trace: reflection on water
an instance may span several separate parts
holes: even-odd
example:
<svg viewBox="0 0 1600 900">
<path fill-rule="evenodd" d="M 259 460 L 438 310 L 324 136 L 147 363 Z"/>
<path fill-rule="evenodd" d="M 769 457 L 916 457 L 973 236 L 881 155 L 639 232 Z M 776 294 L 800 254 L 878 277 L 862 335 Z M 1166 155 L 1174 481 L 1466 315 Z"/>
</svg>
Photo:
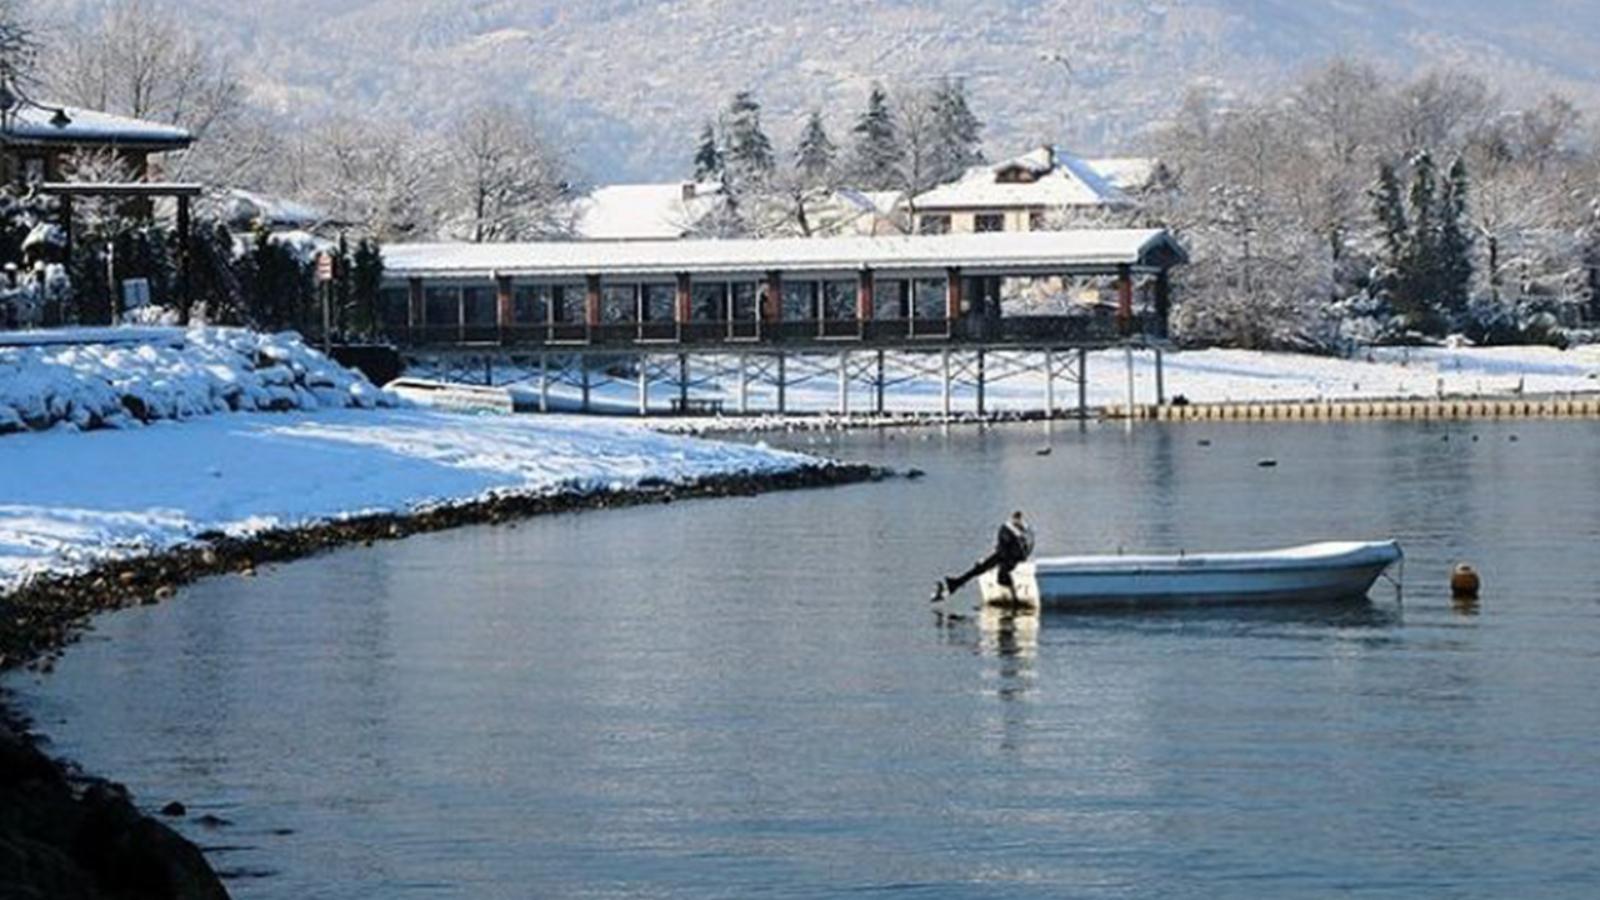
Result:
<svg viewBox="0 0 1600 900">
<path fill-rule="evenodd" d="M 424 536 L 194 586 L 170 604 L 112 615 L 47 678 L 12 681 L 60 749 L 159 804 L 174 798 L 236 824 L 197 835 L 222 869 L 266 875 L 233 882 L 236 897 L 822 896 L 877 890 L 957 897 L 1323 896 L 1353 891 L 1412 897 L 1592 894 L 1600 873 L 1588 836 L 1600 833 L 1600 690 L 1600 500 L 1594 423 L 1517 423 L 1518 443 L 1493 423 L 949 430 L 800 438 L 805 448 L 927 470 L 926 480 L 545 519 Z M 1018 505 L 1030 512 L 1044 553 L 1250 549 L 1327 538 L 1398 537 L 1409 555 L 1403 601 L 1381 584 L 1367 602 L 1044 614 L 993 608 L 941 616 L 926 603 L 926 584 L 987 545 L 1000 518 Z M 1453 603 L 1445 576 L 1470 559 L 1492 586 L 1477 606 Z"/>
</svg>

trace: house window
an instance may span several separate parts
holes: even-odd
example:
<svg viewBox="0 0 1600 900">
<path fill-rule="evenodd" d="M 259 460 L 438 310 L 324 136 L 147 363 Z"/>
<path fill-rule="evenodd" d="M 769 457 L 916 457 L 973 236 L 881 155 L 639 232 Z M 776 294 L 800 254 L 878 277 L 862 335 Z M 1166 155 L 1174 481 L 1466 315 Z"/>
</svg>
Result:
<svg viewBox="0 0 1600 900">
<path fill-rule="evenodd" d="M 974 215 L 974 231 L 979 233 L 1004 231 L 1004 215 L 999 213 L 982 213 Z"/>
<path fill-rule="evenodd" d="M 457 326 L 461 320 L 461 290 L 455 287 L 427 287 L 425 294 L 424 316 L 426 326 Z"/>
<path fill-rule="evenodd" d="M 516 324 L 545 324 L 550 316 L 552 288 L 550 285 L 516 285 L 513 295 L 513 319 Z"/>
<path fill-rule="evenodd" d="M 921 235 L 937 235 L 951 233 L 951 218 L 948 214 L 929 215 L 925 214 L 919 217 L 918 230 Z"/>
<path fill-rule="evenodd" d="M 677 295 L 676 285 L 671 284 L 647 284 L 642 287 L 640 321 L 661 322 L 671 322 L 676 320 L 675 310 Z"/>
<path fill-rule="evenodd" d="M 498 294 L 496 288 L 491 286 L 466 287 L 463 292 L 463 319 L 465 324 L 475 326 L 494 326 L 498 319 Z"/>
<path fill-rule="evenodd" d="M 23 160 L 23 177 L 26 184 L 38 184 L 44 182 L 47 177 L 47 168 L 45 159 L 41 157 L 28 157 Z"/>
<path fill-rule="evenodd" d="M 834 321 L 843 321 L 854 320 L 858 315 L 859 285 L 856 280 L 831 280 L 823 283 L 823 318 Z"/>
<path fill-rule="evenodd" d="M 1028 222 L 1030 231 L 1041 231 L 1046 229 L 1046 224 L 1044 212 L 1034 211 L 1029 213 L 1029 217 Z"/>
</svg>

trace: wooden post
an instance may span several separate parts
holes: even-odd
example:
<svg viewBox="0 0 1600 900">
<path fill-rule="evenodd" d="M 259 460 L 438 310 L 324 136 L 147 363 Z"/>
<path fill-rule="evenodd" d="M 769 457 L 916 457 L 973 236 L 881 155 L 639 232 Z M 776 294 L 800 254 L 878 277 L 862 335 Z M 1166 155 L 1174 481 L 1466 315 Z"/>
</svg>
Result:
<svg viewBox="0 0 1600 900">
<path fill-rule="evenodd" d="M 510 276 L 496 275 L 497 301 L 496 323 L 498 335 L 503 343 L 506 327 L 515 323 L 515 312 L 512 280 Z"/>
<path fill-rule="evenodd" d="M 690 273 L 678 273 L 676 280 L 676 291 L 675 316 L 676 332 L 680 341 L 684 338 L 685 328 L 692 320 L 692 286 Z"/>
<path fill-rule="evenodd" d="M 177 198 L 177 221 L 178 291 L 181 320 L 184 324 L 188 323 L 192 306 L 191 257 L 191 231 L 190 198 L 186 195 L 180 194 Z M 325 345 L 327 340 L 325 329 Z"/>
<path fill-rule="evenodd" d="M 1165 395 L 1164 380 L 1163 357 L 1163 350 L 1158 347 L 1154 349 L 1155 359 L 1155 380 L 1157 401 L 1158 406 L 1164 406 L 1166 402 Z"/>
<path fill-rule="evenodd" d="M 1052 418 L 1055 410 L 1054 375 L 1055 374 L 1054 351 L 1047 348 L 1044 352 L 1045 391 L 1045 414 L 1047 418 Z"/>
<path fill-rule="evenodd" d="M 1086 348 L 1079 347 L 1078 352 L 1078 412 L 1080 421 L 1086 421 L 1088 417 L 1087 388 L 1087 364 L 1088 352 Z"/>
<path fill-rule="evenodd" d="M 586 328 L 591 331 L 599 327 L 602 321 L 601 298 L 601 277 L 597 274 L 591 274 L 586 277 L 585 318 Z"/>
<path fill-rule="evenodd" d="M 986 377 L 985 373 L 986 363 L 986 356 L 985 351 L 981 346 L 976 353 L 976 405 L 977 413 L 982 417 L 985 413 L 985 407 Z"/>
<path fill-rule="evenodd" d="M 786 354 L 781 349 L 777 355 L 777 407 L 780 416 L 786 412 Z"/>
<path fill-rule="evenodd" d="M 1133 417 L 1136 397 L 1133 348 L 1129 344 L 1125 349 L 1126 372 L 1127 382 L 1127 410 L 1130 421 Z"/>
<path fill-rule="evenodd" d="M 680 410 L 688 411 L 689 379 L 689 358 L 687 353 L 679 353 L 678 358 L 678 379 Z"/>
<path fill-rule="evenodd" d="M 942 413 L 945 418 L 950 418 L 952 405 L 951 362 L 951 351 L 944 347 L 941 351 L 941 383 Z"/>
<path fill-rule="evenodd" d="M 549 378 L 547 353 L 539 352 L 539 379 L 538 383 L 539 395 L 539 408 L 541 413 L 547 413 L 549 409 Z"/>
<path fill-rule="evenodd" d="M 766 282 L 766 302 L 760 312 L 763 323 L 777 323 L 781 321 L 782 315 L 782 273 L 776 270 L 772 270 L 767 273 Z"/>
<path fill-rule="evenodd" d="M 748 414 L 748 395 L 747 354 L 741 352 L 737 358 L 738 373 L 737 378 L 737 400 L 740 414 Z"/>
<path fill-rule="evenodd" d="M 876 354 L 875 401 L 875 412 L 881 416 L 885 410 L 885 350 L 879 349 Z"/>
<path fill-rule="evenodd" d="M 875 318 L 875 283 L 874 274 L 871 269 L 863 268 L 860 272 L 858 278 L 858 295 L 857 314 L 859 331 L 864 336 L 868 334 L 869 323 Z"/>
<path fill-rule="evenodd" d="M 637 399 L 638 415 L 643 417 L 648 415 L 649 393 L 648 356 L 642 353 L 637 356 Z"/>
<path fill-rule="evenodd" d="M 1131 266 L 1124 264 L 1117 267 L 1117 293 L 1118 297 L 1116 315 L 1116 322 L 1120 334 L 1127 335 L 1132 332 L 1133 322 L 1133 284 Z"/>
<path fill-rule="evenodd" d="M 590 411 L 590 395 L 591 391 L 589 370 L 587 364 L 587 358 L 580 352 L 576 357 L 578 366 L 580 370 L 581 398 L 581 410 L 586 413 Z"/>
<path fill-rule="evenodd" d="M 962 280 L 959 269 L 955 267 L 948 267 L 947 272 L 947 305 L 946 312 L 947 324 L 946 334 L 954 334 L 955 323 L 960 319 L 963 302 L 963 293 Z"/>
<path fill-rule="evenodd" d="M 408 329 L 415 329 L 421 327 L 425 324 L 425 289 L 423 280 L 418 277 L 413 277 L 408 280 Z"/>
<path fill-rule="evenodd" d="M 842 416 L 849 416 L 849 351 L 841 351 L 839 355 L 839 411 Z"/>
</svg>

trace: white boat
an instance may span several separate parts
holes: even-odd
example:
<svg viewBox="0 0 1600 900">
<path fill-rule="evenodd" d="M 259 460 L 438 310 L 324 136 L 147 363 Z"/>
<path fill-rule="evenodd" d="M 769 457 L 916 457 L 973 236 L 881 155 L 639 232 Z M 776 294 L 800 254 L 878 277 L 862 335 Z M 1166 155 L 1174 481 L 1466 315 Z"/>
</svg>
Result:
<svg viewBox="0 0 1600 900">
<path fill-rule="evenodd" d="M 1375 542 L 1326 542 L 1266 551 L 1164 555 L 1112 555 L 1041 558 L 1021 565 L 1012 573 L 1017 597 L 998 584 L 993 570 L 979 578 L 985 603 L 1015 603 L 1052 608 L 1067 608 L 1128 605 L 1170 605 L 1333 600 L 1364 597 L 1379 576 L 1404 556 L 1398 543 L 1392 540 Z"/>
</svg>

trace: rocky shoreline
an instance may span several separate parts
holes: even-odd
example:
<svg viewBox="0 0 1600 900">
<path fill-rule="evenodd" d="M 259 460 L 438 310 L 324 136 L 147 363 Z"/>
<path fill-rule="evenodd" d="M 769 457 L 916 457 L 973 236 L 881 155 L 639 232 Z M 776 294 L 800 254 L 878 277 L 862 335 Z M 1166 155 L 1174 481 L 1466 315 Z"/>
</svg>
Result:
<svg viewBox="0 0 1600 900">
<path fill-rule="evenodd" d="M 0 672 L 20 668 L 49 672 L 63 650 L 81 635 L 95 613 L 168 599 L 180 586 L 203 577 L 232 573 L 251 577 L 260 565 L 297 559 L 350 544 L 364 544 L 474 524 L 496 524 L 539 515 L 666 503 L 682 499 L 747 496 L 768 492 L 843 485 L 887 479 L 896 473 L 869 465 L 822 462 L 785 471 L 723 474 L 680 483 L 649 479 L 619 491 L 567 488 L 534 494 L 509 492 L 407 512 L 366 515 L 237 537 L 206 533 L 182 548 L 103 564 L 81 574 L 43 576 L 0 598 Z M 141 813 L 119 785 L 81 775 L 70 765 L 50 758 L 0 691 L 0 898 L 226 898 L 227 892 L 195 846 L 162 823 Z"/>
</svg>

